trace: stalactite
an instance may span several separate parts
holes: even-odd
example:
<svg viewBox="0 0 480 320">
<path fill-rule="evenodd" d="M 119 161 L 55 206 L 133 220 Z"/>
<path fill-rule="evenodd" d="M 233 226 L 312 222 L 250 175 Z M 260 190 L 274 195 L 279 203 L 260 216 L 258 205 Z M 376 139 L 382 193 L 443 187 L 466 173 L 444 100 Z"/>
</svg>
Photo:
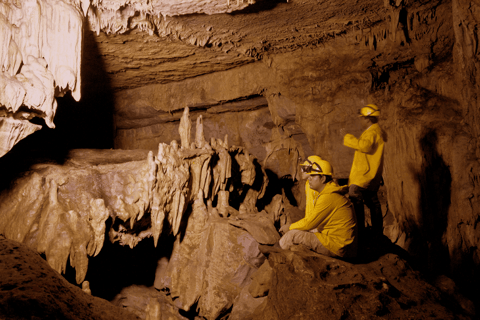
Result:
<svg viewBox="0 0 480 320">
<path fill-rule="evenodd" d="M 368 38 L 369 49 L 371 50 L 375 50 L 375 37 L 372 33 L 371 31 Z"/>
<path fill-rule="evenodd" d="M 17 143 L 24 138 L 36 131 L 41 129 L 42 127 L 39 125 L 34 124 L 30 122 L 11 118 L 12 117 L 0 117 L 0 141 L 3 143 L 0 143 L 0 156 L 5 154 Z"/>
<path fill-rule="evenodd" d="M 149 209 L 153 199 L 153 194 L 156 183 L 155 177 L 156 175 L 157 168 L 157 164 L 153 155 L 154 154 L 151 150 L 148 154 L 148 176 L 146 180 L 147 200 L 146 198 L 147 207 L 146 205 L 145 210 Z M 143 214 L 136 219 L 139 220 L 142 218 Z"/>
<path fill-rule="evenodd" d="M 90 203 L 89 222 L 94 232 L 94 241 L 90 242 L 88 248 L 87 246 L 87 251 L 90 256 L 96 256 L 102 249 L 105 237 L 105 231 L 106 227 L 105 223 L 110 215 L 110 210 L 106 207 L 103 199 L 91 199 Z"/>
<path fill-rule="evenodd" d="M 228 135 L 222 139 L 212 139 L 212 148 L 207 142 L 199 143 L 203 148 L 197 148 L 195 143 L 188 148 L 180 148 L 174 139 L 169 145 L 163 143 L 159 144 L 156 156 L 150 150 L 145 160 L 80 168 L 57 166 L 26 176 L 15 188 L 14 195 L 20 192 L 23 196 L 10 199 L 0 193 L 0 233 L 9 238 L 25 242 L 45 255 L 49 264 L 60 273 L 65 272 L 67 261 L 76 271 L 76 282 L 82 283 L 87 272 L 89 257 L 98 255 L 104 244 L 106 232 L 110 241 L 133 248 L 143 239 L 152 237 L 156 247 L 166 224 L 174 237 L 178 235 L 188 207 L 203 212 L 197 219 L 217 218 L 238 215 L 238 211 L 230 206 L 229 199 L 233 186 L 230 182 L 233 160 L 241 175 L 240 184 L 252 186 L 256 178 L 255 159 L 241 147 L 228 147 Z M 253 190 L 245 197 L 243 207 L 250 213 L 256 214 L 255 203 L 263 194 L 268 180 L 264 171 L 263 183 L 260 190 Z M 186 110 L 183 125 L 178 128 L 186 141 L 191 124 Z M 198 126 L 195 141 L 202 141 L 203 133 L 202 126 Z M 108 218 L 112 218 L 110 229 L 106 230 Z M 218 205 L 213 209 L 214 198 Z"/>
<path fill-rule="evenodd" d="M 27 123 L 30 118 L 37 116 L 44 118 L 46 124 L 51 128 L 55 127 L 53 121 L 57 107 L 56 96 L 62 96 L 69 90 L 76 101 L 80 100 L 82 33 L 83 35 L 83 19 L 79 7 L 57 0 L 52 1 L 40 0 L 31 0 L 18 3 L 11 1 L 0 2 L 0 106 L 0 114 L 6 119 L 17 119 Z M 0 142 L 1 157 L 20 140 L 36 130 L 32 130 L 32 126 L 26 124 L 18 127 L 26 130 L 16 132 L 16 136 L 2 134 Z M 31 111 L 17 111 L 22 106 Z M 9 129 L 1 126 L 2 133 Z"/>
<path fill-rule="evenodd" d="M 392 8 L 391 11 L 391 40 L 395 42 L 397 29 L 399 23 L 400 13 L 400 9 Z"/>
</svg>

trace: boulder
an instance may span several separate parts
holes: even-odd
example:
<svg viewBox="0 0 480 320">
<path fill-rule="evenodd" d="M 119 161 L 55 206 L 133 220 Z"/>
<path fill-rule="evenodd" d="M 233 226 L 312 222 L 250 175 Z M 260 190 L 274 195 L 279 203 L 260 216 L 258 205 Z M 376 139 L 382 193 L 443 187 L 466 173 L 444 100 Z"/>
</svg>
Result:
<svg viewBox="0 0 480 320">
<path fill-rule="evenodd" d="M 206 206 L 200 203 L 190 215 L 185 235 L 182 239 L 177 238 L 171 255 L 167 263 L 166 259 L 160 260 L 155 279 L 155 288 L 163 290 L 168 290 L 175 306 L 186 311 L 195 306 L 197 314 L 208 319 L 216 319 L 228 312 L 236 299 L 242 291 L 251 281 L 250 277 L 261 265 L 266 257 L 258 250 L 258 243 L 253 236 L 246 231 L 231 225 L 227 218 L 211 218 L 207 220 Z"/>
</svg>

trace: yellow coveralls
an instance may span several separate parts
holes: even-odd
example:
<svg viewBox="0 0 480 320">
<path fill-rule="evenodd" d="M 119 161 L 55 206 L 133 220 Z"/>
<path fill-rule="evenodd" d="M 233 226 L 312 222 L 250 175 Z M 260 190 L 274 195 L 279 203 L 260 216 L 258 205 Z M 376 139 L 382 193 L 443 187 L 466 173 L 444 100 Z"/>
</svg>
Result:
<svg viewBox="0 0 480 320">
<path fill-rule="evenodd" d="M 356 221 L 351 202 L 341 194 L 346 192 L 346 186 L 342 187 L 332 181 L 326 184 L 325 188 L 320 193 L 310 188 L 307 180 L 306 187 L 306 209 L 304 218 L 290 225 L 289 230 L 300 230 L 309 231 L 313 229 L 317 229 L 316 236 L 324 247 L 340 257 L 351 257 L 356 255 L 357 244 L 356 241 Z"/>
<path fill-rule="evenodd" d="M 354 207 L 356 215 L 360 240 L 363 241 L 365 227 L 365 223 L 364 202 L 370 210 L 372 228 L 373 234 L 379 236 L 383 234 L 383 217 L 381 207 L 377 193 L 381 180 L 383 168 L 383 161 L 384 141 L 382 135 L 382 131 L 379 125 L 375 123 L 362 133 L 359 139 L 350 134 L 346 134 L 344 138 L 344 145 L 355 149 L 354 159 L 349 177 L 349 195 Z"/>
<path fill-rule="evenodd" d="M 383 159 L 384 141 L 382 137 L 382 131 L 379 125 L 376 123 L 371 125 L 368 129 L 363 132 L 359 139 L 350 134 L 346 134 L 344 138 L 344 145 L 356 150 L 354 156 L 352 167 L 349 177 L 348 185 L 356 185 L 362 188 L 368 188 L 372 182 L 374 188 L 379 186 L 383 169 Z"/>
</svg>

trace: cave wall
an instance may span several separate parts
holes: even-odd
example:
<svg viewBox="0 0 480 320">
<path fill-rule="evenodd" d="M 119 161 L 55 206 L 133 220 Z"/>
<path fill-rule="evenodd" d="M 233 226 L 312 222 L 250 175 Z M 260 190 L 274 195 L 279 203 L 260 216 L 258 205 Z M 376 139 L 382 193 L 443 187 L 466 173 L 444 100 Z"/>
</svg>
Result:
<svg viewBox="0 0 480 320">
<path fill-rule="evenodd" d="M 386 15 L 382 22 L 365 29 L 354 29 L 346 34 L 328 34 L 330 40 L 315 48 L 301 48 L 289 53 L 265 54 L 260 61 L 232 69 L 167 84 L 158 84 L 117 92 L 115 96 L 115 147 L 126 149 L 156 148 L 159 142 L 169 141 L 176 135 L 171 128 L 177 125 L 184 107 L 188 106 L 194 116 L 202 115 L 205 122 L 205 136 L 219 138 L 228 133 L 231 143 L 244 146 L 278 176 L 296 176 L 297 157 L 317 154 L 332 162 L 337 178 L 347 178 L 354 152 L 343 146 L 339 130 L 342 126 L 357 136 L 362 132 L 355 113 L 366 103 L 374 103 L 382 109 L 380 123 L 387 135 L 384 174 L 388 211 L 393 214 L 395 222 L 384 231 L 392 240 L 418 258 L 422 266 L 441 273 L 452 274 L 462 283 L 479 283 L 474 271 L 480 263 L 479 250 L 480 237 L 478 200 L 480 193 L 478 186 L 480 149 L 478 144 L 479 126 L 478 82 L 479 78 L 478 20 L 480 16 L 480 2 L 453 0 L 409 3 L 385 1 Z"/>
</svg>

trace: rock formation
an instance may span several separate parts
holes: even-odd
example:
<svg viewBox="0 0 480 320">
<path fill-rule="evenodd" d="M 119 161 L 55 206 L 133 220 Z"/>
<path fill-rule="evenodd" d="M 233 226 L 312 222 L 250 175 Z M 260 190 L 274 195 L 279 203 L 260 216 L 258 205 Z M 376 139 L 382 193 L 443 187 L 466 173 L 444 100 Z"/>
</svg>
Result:
<svg viewBox="0 0 480 320">
<path fill-rule="evenodd" d="M 230 12 L 243 9 L 253 3 L 241 1 L 174 1 L 156 0 L 151 2 L 145 1 L 135 1 L 45 0 L 9 1 L 0 4 L 0 28 L 2 32 L 0 39 L 0 139 L 0 158 L 22 139 L 40 129 L 40 125 L 28 121 L 35 117 L 43 118 L 49 128 L 56 127 L 53 122 L 57 107 L 56 97 L 61 97 L 68 91 L 77 102 L 81 97 L 81 62 L 83 42 L 84 15 L 88 26 L 98 34 L 102 31 L 106 33 L 121 34 L 133 29 L 152 35 L 169 24 L 166 17 L 199 13 L 211 14 Z M 192 44 L 197 44 L 196 38 Z"/>
<path fill-rule="evenodd" d="M 284 251 L 271 253 L 267 262 L 254 276 L 250 286 L 251 292 L 261 296 L 267 291 L 268 295 L 261 305 L 257 307 L 251 317 L 253 319 L 301 319 L 324 318 L 350 318 L 355 319 L 364 318 L 391 318 L 406 319 L 410 317 L 420 318 L 427 317 L 451 319 L 460 318 L 469 319 L 469 315 L 459 310 L 452 313 L 451 309 L 438 306 L 438 302 L 442 299 L 442 292 L 433 286 L 423 283 L 423 279 L 403 260 L 393 253 L 387 254 L 375 261 L 362 266 L 349 264 L 338 260 L 325 258 L 297 248 L 296 252 Z M 440 305 L 452 307 L 447 297 Z"/>
<path fill-rule="evenodd" d="M 34 1 L 5 1 L 0 4 L 0 28 L 2 32 L 0 39 L 0 145 L 0 157 L 8 152 L 14 145 L 27 136 L 40 129 L 42 126 L 29 122 L 33 117 L 42 117 L 49 128 L 56 127 L 53 122 L 57 107 L 55 97 L 60 96 L 70 91 L 77 102 L 81 96 L 80 92 L 81 78 L 80 74 L 82 53 L 83 19 L 79 7 L 62 1 Z"/>
<path fill-rule="evenodd" d="M 279 226 L 296 218 L 289 214 L 286 196 L 276 195 L 260 213 L 256 205 L 265 195 L 268 180 L 263 170 L 257 171 L 253 157 L 240 147 L 228 147 L 228 139 L 203 141 L 201 149 L 190 140 L 191 124 L 188 108 L 185 108 L 179 128 L 182 147 L 175 140 L 169 145 L 160 143 L 156 157 L 151 151 L 107 151 L 79 150 L 73 151 L 65 165 L 41 163 L 35 165 L 9 189 L 0 195 L 0 233 L 11 239 L 3 241 L 10 245 L 20 241 L 44 255 L 50 267 L 60 273 L 65 273 L 70 265 L 75 269 L 75 281 L 83 287 L 74 293 L 83 299 L 91 299 L 90 279 L 86 279 L 90 259 L 101 253 L 106 241 L 133 248 L 152 237 L 152 246 L 159 246 L 170 252 L 159 258 L 152 287 L 128 286 L 115 296 L 113 302 L 143 319 L 160 319 L 163 315 L 184 320 L 182 313 L 195 314 L 206 319 L 217 319 L 228 316 L 234 319 L 274 319 L 309 318 L 319 314 L 357 317 L 364 314 L 369 317 L 389 315 L 402 319 L 413 315 L 468 319 L 476 313 L 473 304 L 444 279 L 445 292 L 428 284 L 398 255 L 390 253 L 366 265 L 349 263 L 305 251 L 300 246 L 291 251 L 272 247 L 280 238 L 275 225 Z M 16 274 L 8 278 L 11 284 L 2 285 L 0 290 L 16 295 Z M 32 314 L 48 314 L 49 304 L 43 302 Z M 13 307 L 0 311 L 12 317 L 20 316 L 21 311 Z M 18 303 L 20 309 L 38 296 L 27 296 Z M 162 243 L 166 233 L 175 240 L 169 250 L 170 242 Z M 199 125 L 195 141 L 202 141 L 203 133 Z M 27 250 L 19 243 L 14 249 Z M 6 255 L 12 260 L 13 249 Z M 60 293 L 52 292 L 56 300 Z M 67 313 L 60 309 L 57 314 Z"/>
<path fill-rule="evenodd" d="M 104 163 L 93 158 L 87 164 L 88 154 L 80 151 L 79 155 L 84 162 L 77 162 L 75 156 L 65 165 L 40 164 L 32 167 L 28 174 L 16 181 L 14 186 L 0 196 L 0 233 L 11 239 L 24 243 L 45 255 L 49 265 L 59 273 L 65 273 L 68 260 L 76 270 L 76 280 L 79 284 L 83 282 L 88 269 L 88 257 L 99 255 L 107 233 L 110 241 L 134 247 L 143 239 L 152 237 L 156 247 L 160 236 L 166 230 L 175 237 L 181 232 L 189 240 L 190 223 L 183 232 L 180 228 L 188 207 L 193 204 L 191 218 L 204 214 L 192 228 L 203 228 L 206 218 L 224 216 L 239 215 L 229 202 L 229 193 L 238 189 L 242 194 L 244 186 L 252 186 L 255 179 L 255 171 L 247 167 L 253 161 L 242 148 L 229 148 L 226 141 L 212 139 L 212 145 L 205 142 L 202 148 L 196 148 L 195 143 L 190 144 L 191 124 L 187 107 L 179 129 L 182 140 L 181 148 L 175 140 L 169 145 L 160 144 L 156 157 L 150 150 L 141 160 L 121 162 L 121 153 L 110 152 Z M 264 244 L 272 244 L 278 240 L 278 234 L 273 226 L 274 221 L 269 221 L 272 227 L 259 228 L 252 234 L 259 234 L 259 241 Z M 238 172 L 242 177 L 241 181 L 233 181 L 231 171 L 232 153 L 242 157 L 242 161 L 238 161 Z M 255 202 L 263 196 L 261 189 L 245 199 L 255 198 L 252 208 L 252 202 L 244 201 L 249 213 L 256 213 Z M 211 207 L 207 214 L 206 200 L 217 202 L 216 208 Z M 197 140 L 201 140 L 203 132 L 197 131 Z M 107 219 L 113 220 L 108 229 L 106 223 Z M 203 251 L 200 256 L 207 257 Z"/>
<path fill-rule="evenodd" d="M 349 8 L 327 1 L 318 6 L 308 2 L 280 4 L 272 11 L 280 21 L 288 7 L 290 31 L 279 23 L 268 10 L 258 12 L 261 27 L 251 21 L 251 30 L 236 15 L 230 19 L 198 18 L 203 22 L 214 22 L 212 31 L 223 30 L 225 21 L 243 28 L 241 39 L 231 38 L 233 45 L 226 53 L 244 51 L 242 65 L 234 68 L 222 67 L 223 60 L 214 55 L 214 46 L 207 48 L 212 60 L 212 71 L 223 70 L 200 76 L 187 68 L 178 60 L 162 64 L 164 68 L 175 65 L 185 77 L 183 81 L 169 82 L 171 72 L 163 71 L 164 79 L 156 78 L 156 83 L 147 85 L 141 81 L 130 84 L 131 89 L 118 77 L 111 84 L 119 90 L 115 94 L 116 147 L 134 149 L 140 146 L 152 146 L 164 139 L 172 139 L 170 127 L 180 118 L 181 110 L 173 106 L 188 105 L 192 113 L 201 114 L 206 138 L 218 131 L 228 135 L 233 143 L 246 147 L 265 167 L 279 177 L 289 177 L 295 182 L 298 157 L 317 153 L 333 164 L 337 179 L 347 178 L 353 156 L 342 144 L 340 128 L 345 127 L 357 135 L 362 132 L 355 119 L 358 108 L 368 103 L 378 104 L 382 111 L 380 122 L 388 137 L 385 151 L 384 180 L 384 214 L 388 214 L 385 232 L 390 239 L 417 257 L 425 268 L 437 273 L 449 274 L 467 286 L 480 281 L 474 271 L 480 263 L 478 251 L 478 212 L 476 202 L 480 192 L 476 182 L 480 173 L 478 139 L 478 19 L 479 1 L 381 1 L 363 2 Z M 183 25 L 194 21 L 187 18 L 171 20 Z M 114 69 L 115 63 L 109 57 L 106 68 Z M 137 73 L 147 72 L 147 67 L 143 65 Z M 301 14 L 300 10 L 311 12 L 311 16 Z M 278 32 L 270 31 L 274 24 Z M 178 34 L 190 34 L 182 30 Z"/>
<path fill-rule="evenodd" d="M 42 117 L 49 128 L 58 123 L 51 143 L 69 147 L 101 146 L 107 148 L 152 150 L 152 154 L 143 153 L 132 162 L 82 164 L 75 173 L 66 168 L 82 161 L 78 158 L 54 173 L 51 165 L 39 165 L 26 177 L 21 178 L 10 191 L 40 196 L 1 202 L 1 213 L 10 217 L 0 223 L 1 231 L 44 251 L 51 265 L 61 272 L 69 255 L 81 281 L 88 259 L 101 251 L 104 237 L 132 246 L 151 236 L 157 243 L 165 229 L 182 237 L 182 222 L 192 218 L 184 214 L 197 198 L 203 197 L 209 219 L 256 214 L 264 208 L 279 223 L 290 219 L 276 204 L 268 203 L 275 194 L 282 197 L 284 208 L 291 206 L 302 212 L 302 186 L 297 170 L 298 158 L 316 153 L 333 163 L 336 179 L 347 179 L 353 156 L 350 149 L 343 147 L 339 130 L 344 127 L 358 136 L 361 132 L 355 116 L 359 107 L 372 102 L 381 107 L 380 123 L 387 135 L 382 201 L 385 217 L 385 235 L 416 258 L 424 271 L 451 276 L 466 291 L 479 287 L 479 179 L 479 38 L 480 1 L 476 0 L 396 1 L 366 0 L 353 3 L 333 1 L 177 1 L 5 1 L 0 4 L 0 61 L 2 65 L 0 76 L 0 156 L 12 148 L 17 142 L 41 127 L 33 117 Z M 177 132 L 185 107 L 198 118 L 192 125 L 196 140 Z M 260 238 L 269 236 L 268 229 L 259 228 L 247 218 L 229 222 Z M 80 235 L 52 246 L 53 236 L 40 233 L 51 228 Z M 181 257 L 184 251 L 202 252 L 196 243 L 185 249 L 177 243 L 175 254 Z M 94 157 L 104 154 L 114 158 L 126 156 L 123 152 L 98 151 Z M 9 208 L 17 205 L 29 209 L 16 218 Z M 71 194 L 79 203 L 65 204 L 63 193 Z M 267 180 L 274 191 L 263 199 Z M 69 115 L 53 118 L 59 109 Z M 190 295 L 184 305 L 193 308 Z M 12 226 L 24 222 L 17 233 Z M 73 185 L 87 185 L 77 192 Z M 254 179 L 255 188 L 244 185 Z M 102 129 L 90 130 L 92 122 Z M 77 45 L 83 40 L 84 53 Z"/>
<path fill-rule="evenodd" d="M 33 318 L 48 319 L 121 319 L 129 319 L 133 320 L 140 319 L 129 312 L 115 306 L 103 299 L 86 294 L 79 288 L 69 283 L 49 266 L 35 251 L 15 241 L 0 237 L 0 270 L 2 275 L 0 279 L 0 316 L 5 319 L 29 319 Z"/>
<path fill-rule="evenodd" d="M 100 298 L 94 297 L 62 279 L 37 253 L 20 243 L 0 237 L 1 272 L 0 285 L 0 316 L 10 319 L 27 319 L 32 317 L 72 319 L 83 318 L 108 319 L 191 319 L 196 315 L 205 319 L 215 319 L 219 311 L 230 319 L 280 319 L 328 317 L 361 318 L 388 318 L 403 319 L 432 317 L 446 319 L 472 319 L 472 303 L 460 295 L 451 280 L 445 277 L 437 278 L 436 287 L 426 283 L 418 272 L 413 270 L 407 262 L 395 254 L 389 253 L 369 263 L 357 265 L 318 255 L 296 246 L 292 251 L 266 249 L 267 258 L 259 251 L 257 246 L 244 246 L 255 243 L 238 229 L 227 238 L 242 240 L 241 251 L 223 258 L 232 258 L 242 260 L 241 267 L 231 274 L 232 269 L 223 270 L 212 264 L 220 260 L 213 259 L 210 264 L 211 271 L 204 273 L 205 281 L 215 281 L 203 289 L 197 309 L 186 312 L 175 306 L 183 304 L 200 292 L 197 280 L 201 273 L 194 272 L 190 281 L 195 294 L 172 298 L 172 293 L 143 286 L 133 285 L 123 289 L 112 301 L 117 307 Z M 230 248 L 233 242 L 215 242 L 215 254 L 225 254 L 224 249 Z M 190 259 L 187 270 L 199 270 L 201 266 Z M 159 263 L 157 275 L 165 274 L 165 264 Z M 227 224 L 217 225 L 218 230 L 228 230 Z M 173 288 L 183 288 L 174 281 L 168 285 Z M 234 266 L 234 260 L 230 259 L 225 262 Z M 212 277 L 216 273 L 227 278 Z M 220 238 L 224 238 L 225 232 L 220 232 Z M 239 294 L 237 286 L 243 287 Z M 178 279 L 187 276 L 186 272 Z M 180 308 L 188 308 L 188 304 Z M 260 266 L 257 270 L 253 265 Z M 253 264 L 247 267 L 247 262 Z"/>
</svg>

